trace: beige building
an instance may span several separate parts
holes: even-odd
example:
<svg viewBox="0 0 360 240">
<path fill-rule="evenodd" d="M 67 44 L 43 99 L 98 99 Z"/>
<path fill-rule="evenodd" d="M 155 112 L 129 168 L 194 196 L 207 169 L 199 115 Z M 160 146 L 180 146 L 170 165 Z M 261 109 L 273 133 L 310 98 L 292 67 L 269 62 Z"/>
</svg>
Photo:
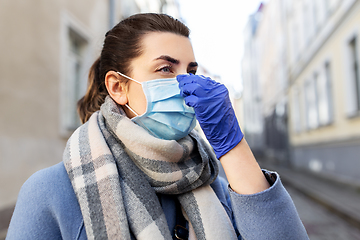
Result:
<svg viewBox="0 0 360 240">
<path fill-rule="evenodd" d="M 1 111 L 0 124 L 0 240 L 3 235 L 21 186 L 28 177 L 38 170 L 55 164 L 61 161 L 63 152 L 67 139 L 76 127 L 80 125 L 76 112 L 76 102 L 84 93 L 86 88 L 88 68 L 99 55 L 105 33 L 116 23 L 121 19 L 137 12 L 165 12 L 179 18 L 178 3 L 174 0 L 165 1 L 161 0 L 56 0 L 50 1 L 30 0 L 26 1 L 12 0 L 0 1 L 0 107 Z"/>
<path fill-rule="evenodd" d="M 248 39 L 254 47 L 252 60 L 247 62 L 247 68 L 253 68 L 255 79 L 244 77 L 244 81 L 249 81 L 252 85 L 257 84 L 261 92 L 261 104 L 264 129 L 266 156 L 282 157 L 278 143 L 288 143 L 288 163 L 295 167 L 312 171 L 317 174 L 351 184 L 360 186 L 360 73 L 359 69 L 360 47 L 360 0 L 268 0 L 262 8 L 252 37 Z M 244 107 L 248 105 L 244 97 Z M 245 89 L 244 95 L 249 90 Z"/>
<path fill-rule="evenodd" d="M 359 47 L 360 29 L 360 0 L 340 0 L 318 1 L 290 1 L 287 10 L 288 19 L 287 23 L 289 42 L 288 48 L 290 49 L 288 57 L 289 63 L 288 75 L 290 83 L 289 94 L 290 124 L 289 129 L 292 148 L 292 161 L 295 166 L 308 169 L 333 178 L 353 184 L 360 185 L 360 97 L 359 64 L 360 51 Z"/>
</svg>

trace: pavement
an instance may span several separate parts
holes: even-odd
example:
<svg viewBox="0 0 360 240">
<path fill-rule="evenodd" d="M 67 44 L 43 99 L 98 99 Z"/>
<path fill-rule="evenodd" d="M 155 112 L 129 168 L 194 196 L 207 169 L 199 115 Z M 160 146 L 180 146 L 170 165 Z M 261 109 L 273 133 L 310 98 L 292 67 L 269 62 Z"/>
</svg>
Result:
<svg viewBox="0 0 360 240">
<path fill-rule="evenodd" d="M 308 197 L 324 206 L 329 210 L 336 214 L 360 230 L 360 188 L 356 188 L 342 183 L 323 178 L 313 173 L 298 170 L 269 163 L 265 161 L 258 161 L 261 167 L 269 170 L 278 172 L 281 180 L 285 186 L 290 186 Z"/>
<path fill-rule="evenodd" d="M 1 210 L 0 211 L 0 240 L 4 240 L 6 236 L 8 226 L 10 222 L 11 217 L 14 209 L 14 206 Z"/>
</svg>

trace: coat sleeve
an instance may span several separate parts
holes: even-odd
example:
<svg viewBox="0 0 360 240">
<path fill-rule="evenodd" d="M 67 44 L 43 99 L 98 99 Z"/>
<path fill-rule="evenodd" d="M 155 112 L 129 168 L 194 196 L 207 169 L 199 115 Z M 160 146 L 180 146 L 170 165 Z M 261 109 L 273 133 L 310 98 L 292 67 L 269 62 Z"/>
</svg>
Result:
<svg viewBox="0 0 360 240">
<path fill-rule="evenodd" d="M 23 239 L 79 239 L 83 228 L 81 212 L 78 206 L 75 194 L 72 189 L 71 185 L 62 162 L 52 167 L 38 171 L 29 178 L 23 185 L 19 193 L 17 201 L 7 234 L 6 240 Z"/>
<path fill-rule="evenodd" d="M 305 229 L 299 217 L 294 204 L 290 196 L 282 184 L 280 178 L 277 173 L 272 173 L 276 178 L 271 187 L 262 192 L 250 195 L 242 195 L 235 192 L 229 186 L 230 202 L 233 216 L 237 229 L 243 238 L 248 240 L 253 239 L 259 240 L 264 239 L 285 239 L 300 240 L 309 239 Z"/>
</svg>

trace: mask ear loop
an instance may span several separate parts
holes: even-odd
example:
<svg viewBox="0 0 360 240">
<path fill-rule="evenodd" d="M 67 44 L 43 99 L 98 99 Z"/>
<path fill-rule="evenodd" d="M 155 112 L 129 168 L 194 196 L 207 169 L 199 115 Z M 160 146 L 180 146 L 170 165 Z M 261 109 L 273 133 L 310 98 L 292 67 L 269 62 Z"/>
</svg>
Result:
<svg viewBox="0 0 360 240">
<path fill-rule="evenodd" d="M 131 108 L 130 107 L 126 102 L 125 106 L 133 113 L 137 116 L 140 116 Z"/>
<path fill-rule="evenodd" d="M 119 72 L 117 72 L 119 75 L 133 81 L 142 85 L 142 83 L 130 77 L 129 77 L 126 75 Z M 137 116 L 139 116 L 126 102 L 125 106 L 133 113 Z"/>
<path fill-rule="evenodd" d="M 142 83 L 130 77 L 129 77 L 126 75 L 119 72 L 117 72 L 119 75 L 133 81 L 142 85 Z"/>
</svg>

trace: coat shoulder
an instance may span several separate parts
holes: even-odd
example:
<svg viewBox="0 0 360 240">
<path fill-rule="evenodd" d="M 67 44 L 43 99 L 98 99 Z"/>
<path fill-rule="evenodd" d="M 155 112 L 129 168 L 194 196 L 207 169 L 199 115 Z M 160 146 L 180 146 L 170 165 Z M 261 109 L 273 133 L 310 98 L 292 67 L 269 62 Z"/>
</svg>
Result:
<svg viewBox="0 0 360 240">
<path fill-rule="evenodd" d="M 18 234 L 26 236 L 32 235 L 38 239 L 42 239 L 41 236 L 51 236 L 54 240 L 66 236 L 73 238 L 78 235 L 80 230 L 82 229 L 83 221 L 79 205 L 63 163 L 61 162 L 53 166 L 40 170 L 32 175 L 23 185 L 19 193 L 18 198 L 8 232 L 10 238 L 13 234 L 21 238 Z"/>
</svg>

